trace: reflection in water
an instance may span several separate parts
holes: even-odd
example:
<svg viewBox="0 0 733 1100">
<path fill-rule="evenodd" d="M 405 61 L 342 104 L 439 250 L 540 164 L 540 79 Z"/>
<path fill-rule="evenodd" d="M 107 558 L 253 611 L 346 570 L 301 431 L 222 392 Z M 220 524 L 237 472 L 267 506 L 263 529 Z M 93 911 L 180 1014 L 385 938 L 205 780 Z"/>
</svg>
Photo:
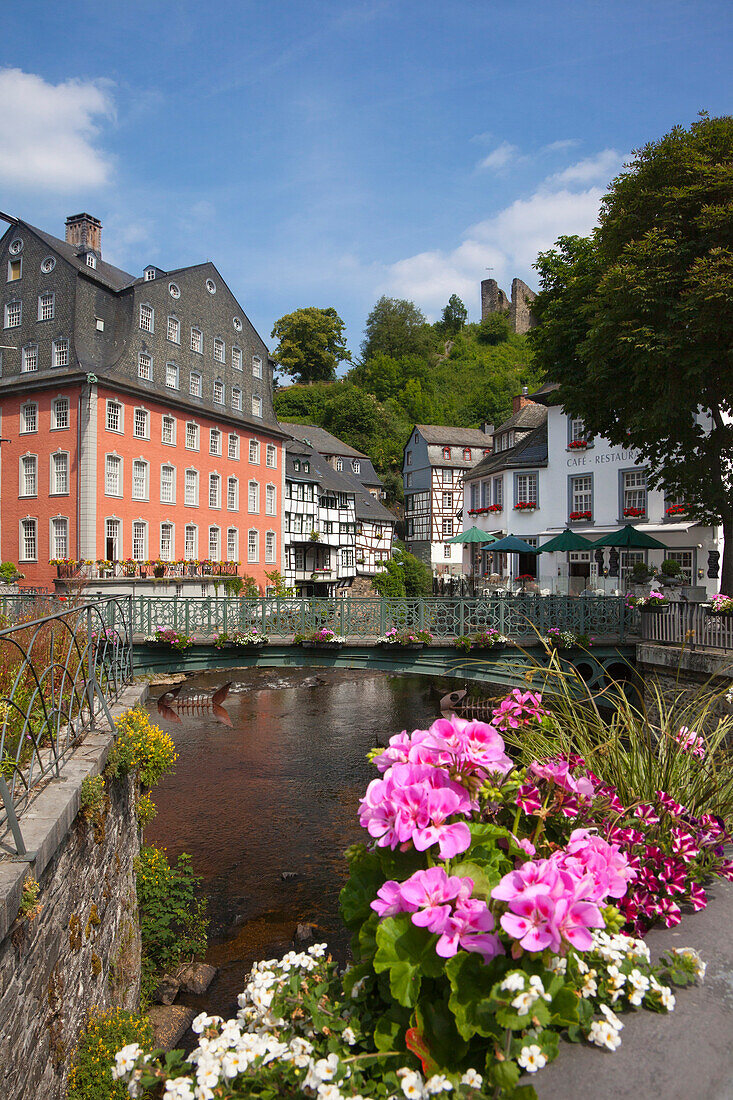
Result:
<svg viewBox="0 0 733 1100">
<path fill-rule="evenodd" d="M 231 729 L 217 722 L 213 707 L 200 709 L 166 703 L 155 720 L 174 737 L 179 755 L 176 773 L 164 779 L 154 795 L 159 814 L 146 831 L 146 841 L 167 848 L 171 860 L 184 850 L 192 855 L 194 868 L 203 878 L 211 916 L 209 960 L 221 971 L 205 998 L 188 998 L 190 1003 L 224 1015 L 233 1013 L 248 968 L 255 959 L 279 955 L 290 948 L 297 923 L 313 923 L 317 939 L 325 939 L 339 954 L 347 950 L 348 938 L 338 922 L 338 894 L 346 875 L 343 849 L 364 837 L 357 818 L 358 801 L 375 771 L 364 759 L 368 750 L 394 733 L 426 725 L 437 717 L 440 692 L 425 678 L 355 671 L 249 670 L 231 683 L 227 700 Z M 186 682 L 186 694 L 194 687 L 199 698 L 220 685 L 220 676 L 211 672 Z"/>
<path fill-rule="evenodd" d="M 180 713 L 204 715 L 210 710 L 220 723 L 232 728 L 232 722 L 227 710 L 221 705 L 228 694 L 233 681 L 228 681 L 210 695 L 181 695 L 183 683 L 161 695 L 157 700 L 157 714 L 168 722 L 180 723 Z"/>
</svg>

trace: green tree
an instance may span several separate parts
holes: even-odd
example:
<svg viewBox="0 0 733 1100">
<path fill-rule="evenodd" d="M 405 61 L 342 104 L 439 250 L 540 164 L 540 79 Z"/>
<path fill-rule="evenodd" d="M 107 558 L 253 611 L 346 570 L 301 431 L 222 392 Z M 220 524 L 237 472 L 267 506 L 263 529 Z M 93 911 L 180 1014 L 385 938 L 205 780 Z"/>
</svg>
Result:
<svg viewBox="0 0 733 1100">
<path fill-rule="evenodd" d="M 365 333 L 361 348 L 363 360 L 368 360 L 381 353 L 394 359 L 411 354 L 427 354 L 433 343 L 432 333 L 424 315 L 412 301 L 381 296 L 368 316 L 365 326 Z"/>
<path fill-rule="evenodd" d="M 373 580 L 373 586 L 381 596 L 428 596 L 432 594 L 432 575 L 429 567 L 423 562 L 407 551 L 403 543 L 396 541 L 392 559 L 385 563 L 385 572 L 377 574 Z"/>
<path fill-rule="evenodd" d="M 494 312 L 483 319 L 478 327 L 477 339 L 482 343 L 492 346 L 508 341 L 511 331 L 511 327 L 506 313 L 500 312 Z"/>
<path fill-rule="evenodd" d="M 649 482 L 684 500 L 699 520 L 722 525 L 725 537 L 721 590 L 733 592 L 733 423 L 733 194 L 733 117 L 711 119 L 704 115 L 687 130 L 680 126 L 635 152 L 633 161 L 612 184 L 602 203 L 599 228 L 588 239 L 562 238 L 556 248 L 538 256 L 542 290 L 532 308 L 541 323 L 532 335 L 537 363 L 560 384 L 559 397 L 570 414 L 583 418 L 589 430 L 635 450 L 649 465 Z"/>
<path fill-rule="evenodd" d="M 442 316 L 441 323 L 444 331 L 448 334 L 455 335 L 463 328 L 467 321 L 468 317 L 468 311 L 465 305 L 462 301 L 456 294 L 452 294 L 442 312 Z"/>
<path fill-rule="evenodd" d="M 344 323 L 332 307 L 327 308 L 305 307 L 284 316 L 277 321 L 270 335 L 279 341 L 273 356 L 286 373 L 302 382 L 329 381 L 334 379 L 336 367 L 341 361 L 351 361 L 351 355 L 344 343 Z"/>
</svg>

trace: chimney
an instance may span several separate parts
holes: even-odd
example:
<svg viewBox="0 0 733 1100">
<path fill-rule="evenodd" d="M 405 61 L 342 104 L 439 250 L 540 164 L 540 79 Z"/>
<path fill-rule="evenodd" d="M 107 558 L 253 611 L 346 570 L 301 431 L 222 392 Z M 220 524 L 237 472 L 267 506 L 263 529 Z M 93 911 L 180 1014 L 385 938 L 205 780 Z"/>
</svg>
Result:
<svg viewBox="0 0 733 1100">
<path fill-rule="evenodd" d="M 529 404 L 535 404 L 528 397 L 528 388 L 526 385 L 522 387 L 522 394 L 513 396 L 512 401 L 512 413 L 515 414 L 520 411 L 520 409 Z"/>
<path fill-rule="evenodd" d="M 480 430 L 487 436 L 492 436 L 494 431 L 494 424 L 483 421 L 480 426 Z"/>
<path fill-rule="evenodd" d="M 65 239 L 69 244 L 80 252 L 93 252 L 101 259 L 101 237 L 102 225 L 100 221 L 87 213 L 67 217 Z"/>
</svg>

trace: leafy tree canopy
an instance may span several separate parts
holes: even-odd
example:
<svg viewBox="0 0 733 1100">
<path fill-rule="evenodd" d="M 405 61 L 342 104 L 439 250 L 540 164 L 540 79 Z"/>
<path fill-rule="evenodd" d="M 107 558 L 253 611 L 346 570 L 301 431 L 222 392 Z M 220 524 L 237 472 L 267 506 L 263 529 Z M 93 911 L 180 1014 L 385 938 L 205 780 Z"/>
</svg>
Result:
<svg viewBox="0 0 733 1100">
<path fill-rule="evenodd" d="M 444 331 L 448 334 L 455 335 L 461 330 L 468 320 L 468 311 L 464 303 L 456 294 L 452 294 L 442 312 L 442 317 L 441 321 Z"/>
<path fill-rule="evenodd" d="M 603 200 L 599 226 L 589 238 L 560 238 L 555 249 L 540 254 L 537 263 L 542 289 L 532 308 L 540 323 L 531 336 L 538 365 L 560 385 L 559 398 L 571 414 L 582 417 L 590 431 L 635 449 L 649 464 L 651 485 L 659 484 L 686 503 L 702 521 L 722 523 L 725 535 L 722 590 L 733 591 L 733 426 L 730 421 L 733 410 L 733 117 L 711 118 L 704 115 L 687 130 L 680 126 L 635 152 L 633 162 L 616 178 Z"/>
<path fill-rule="evenodd" d="M 329 381 L 334 379 L 336 367 L 341 361 L 351 361 L 351 355 L 344 343 L 344 323 L 332 307 L 327 308 L 305 307 L 284 316 L 277 321 L 270 335 L 279 341 L 273 356 L 285 372 L 300 382 Z"/>
<path fill-rule="evenodd" d="M 429 566 L 407 551 L 403 543 L 396 541 L 393 558 L 385 563 L 385 571 L 377 574 L 373 579 L 373 587 L 381 596 L 428 596 L 432 594 L 432 575 Z"/>
<path fill-rule="evenodd" d="M 493 346 L 507 341 L 511 332 L 509 320 L 505 312 L 495 312 L 487 315 L 478 326 L 477 339 L 482 343 Z"/>
<path fill-rule="evenodd" d="M 395 358 L 413 354 L 425 355 L 435 342 L 431 327 L 427 324 L 425 316 L 412 301 L 382 296 L 374 306 L 366 321 L 364 339 L 361 346 L 362 356 L 365 361 L 379 354 Z"/>
</svg>

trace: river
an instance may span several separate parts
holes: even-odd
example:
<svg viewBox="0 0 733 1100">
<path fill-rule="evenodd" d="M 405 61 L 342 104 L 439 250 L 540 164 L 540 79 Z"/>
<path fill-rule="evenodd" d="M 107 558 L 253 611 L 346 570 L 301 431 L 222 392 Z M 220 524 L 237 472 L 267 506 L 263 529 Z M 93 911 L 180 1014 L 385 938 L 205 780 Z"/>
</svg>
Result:
<svg viewBox="0 0 733 1100">
<path fill-rule="evenodd" d="M 342 957 L 349 942 L 338 918 L 338 894 L 347 874 L 343 849 L 366 836 L 357 820 L 358 801 L 376 770 L 366 760 L 367 750 L 403 729 L 423 728 L 438 716 L 440 695 L 447 689 L 424 677 L 341 670 L 270 670 L 236 671 L 222 714 L 188 713 L 179 705 L 179 721 L 159 712 L 155 701 L 166 688 L 152 688 L 149 709 L 154 721 L 173 736 L 180 757 L 175 770 L 153 793 L 159 814 L 146 830 L 145 842 L 166 848 L 172 861 L 183 851 L 192 855 L 194 868 L 202 878 L 211 920 L 207 958 L 220 972 L 205 996 L 183 998 L 190 1005 L 226 1016 L 233 1012 L 247 972 L 254 960 L 280 955 L 291 948 L 298 923 L 315 924 L 315 939 L 326 941 Z M 208 696 L 230 677 L 219 672 L 198 675 L 186 681 L 180 699 L 197 692 Z"/>
</svg>

